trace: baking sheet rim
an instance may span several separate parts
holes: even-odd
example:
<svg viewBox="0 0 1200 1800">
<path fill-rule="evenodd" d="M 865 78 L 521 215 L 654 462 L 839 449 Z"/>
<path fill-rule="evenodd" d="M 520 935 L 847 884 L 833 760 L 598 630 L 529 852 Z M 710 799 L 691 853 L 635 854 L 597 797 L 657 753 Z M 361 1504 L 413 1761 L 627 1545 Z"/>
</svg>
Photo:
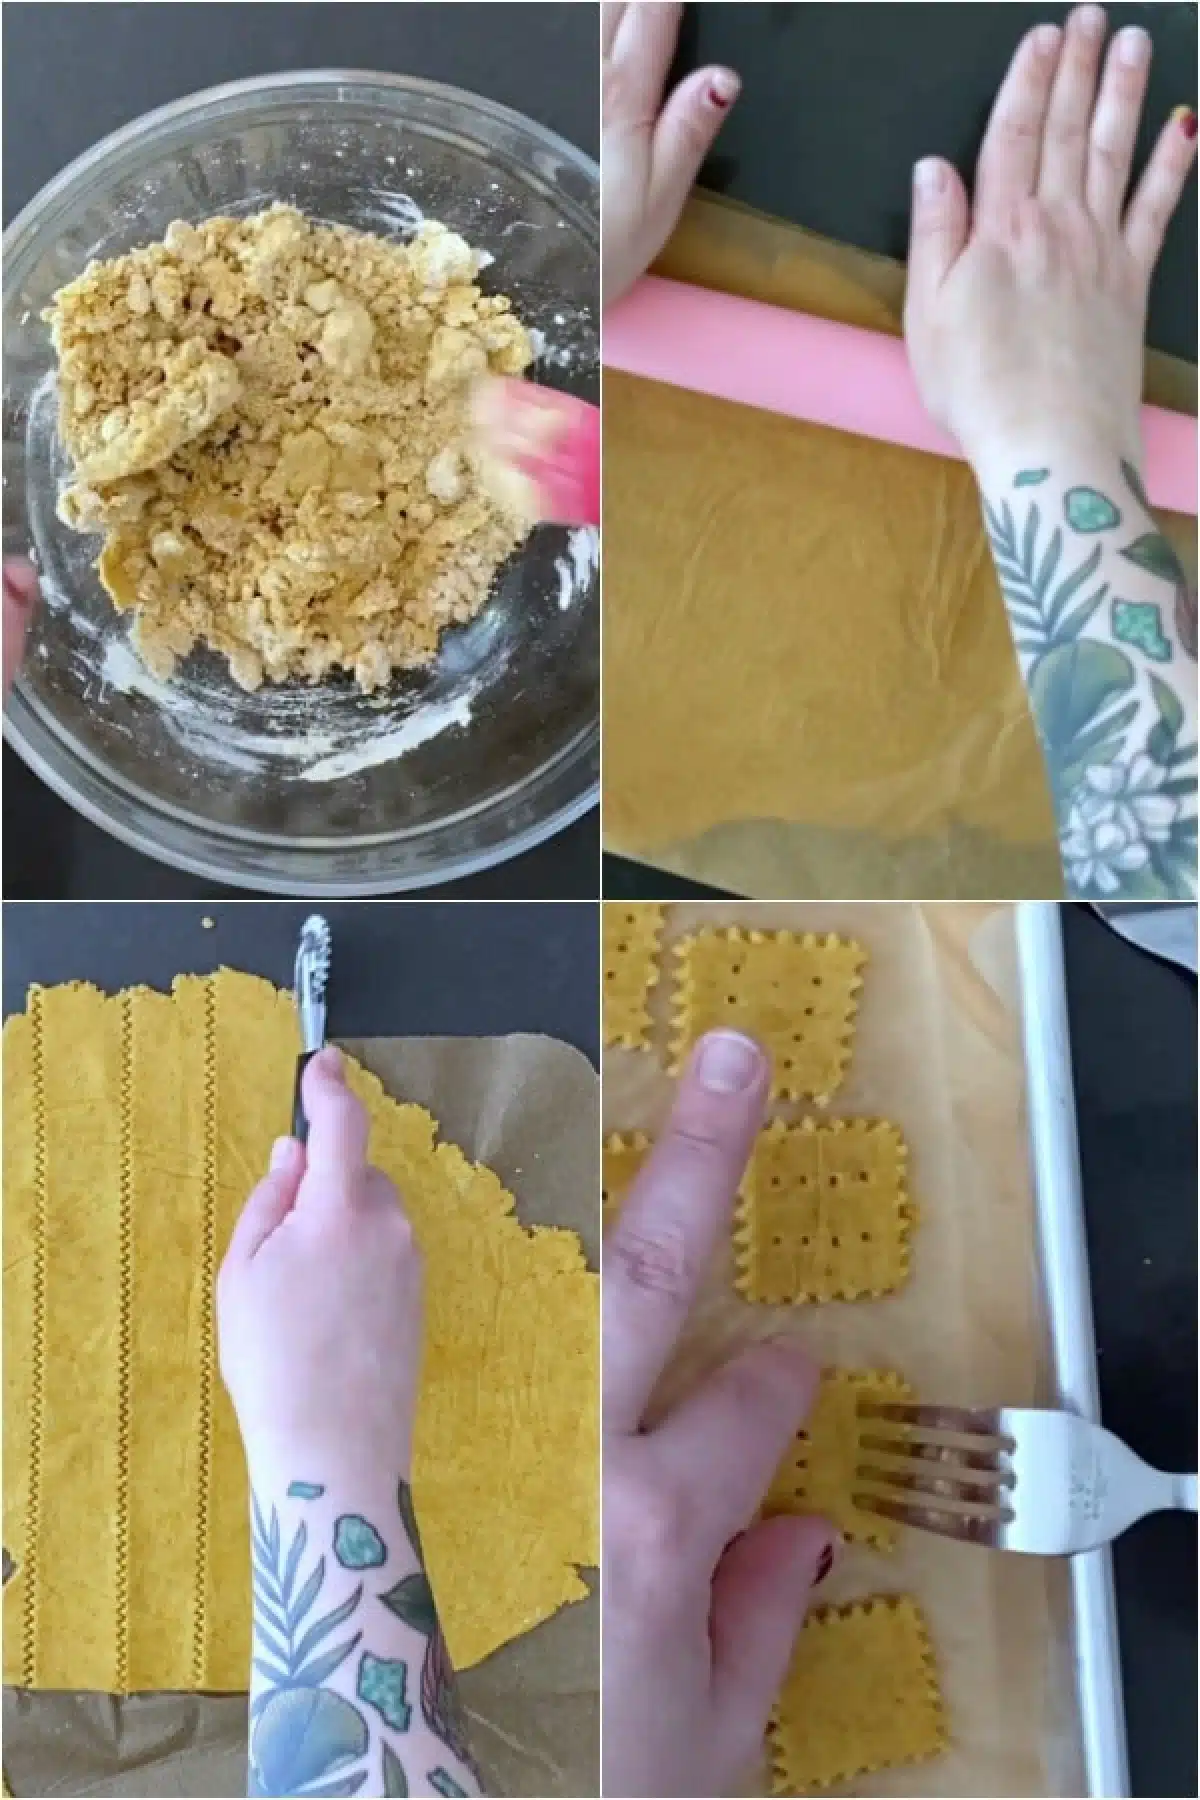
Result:
<svg viewBox="0 0 1200 1800">
<path fill-rule="evenodd" d="M 1076 1120 L 1060 905 L 1054 902 L 1021 902 L 1016 910 L 1027 1100 L 1039 1243 L 1039 1266 L 1044 1286 L 1057 1404 L 1100 1423 L 1098 1376 Z M 1120 1798 L 1130 1795 L 1125 1718 L 1111 1552 L 1108 1546 L 1072 1557 L 1070 1567 L 1075 1673 L 1088 1795 Z"/>
</svg>

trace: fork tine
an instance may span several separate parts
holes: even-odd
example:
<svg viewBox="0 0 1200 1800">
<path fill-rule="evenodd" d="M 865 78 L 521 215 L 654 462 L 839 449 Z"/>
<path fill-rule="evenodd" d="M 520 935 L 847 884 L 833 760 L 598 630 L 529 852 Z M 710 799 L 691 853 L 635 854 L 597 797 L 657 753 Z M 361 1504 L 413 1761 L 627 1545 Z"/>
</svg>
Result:
<svg viewBox="0 0 1200 1800">
<path fill-rule="evenodd" d="M 1000 1429 L 1000 1412 L 996 1409 L 968 1409 L 934 1405 L 898 1403 L 865 1404 L 859 1407 L 859 1416 L 928 1430 L 975 1436 L 994 1437 L 1008 1445 L 1013 1441 Z"/>
<path fill-rule="evenodd" d="M 855 1496 L 855 1504 L 907 1526 L 936 1533 L 959 1541 L 994 1547 L 998 1538 L 998 1529 L 1006 1520 L 1005 1516 L 991 1512 L 985 1517 L 953 1512 L 943 1509 L 918 1506 L 899 1501 L 890 1501 L 875 1495 Z"/>
<path fill-rule="evenodd" d="M 915 1458 L 904 1464 L 892 1458 L 887 1465 L 860 1463 L 856 1471 L 859 1480 L 947 1499 L 959 1498 L 999 1504 L 1003 1492 L 1014 1484 L 1006 1472 L 987 1465 L 969 1467 L 958 1462 L 930 1463 Z"/>
</svg>

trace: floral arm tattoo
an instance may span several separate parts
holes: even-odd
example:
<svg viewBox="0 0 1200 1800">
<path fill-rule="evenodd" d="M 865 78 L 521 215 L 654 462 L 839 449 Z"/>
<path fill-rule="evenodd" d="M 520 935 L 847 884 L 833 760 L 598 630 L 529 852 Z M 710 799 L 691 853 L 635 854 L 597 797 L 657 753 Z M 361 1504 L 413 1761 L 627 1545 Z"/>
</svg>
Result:
<svg viewBox="0 0 1200 1800">
<path fill-rule="evenodd" d="M 463 1714 L 425 1569 L 409 1484 L 401 1479 L 390 1502 L 363 1511 L 342 1509 L 320 1481 L 293 1480 L 276 1503 L 252 1492 L 253 1666 L 250 1689 L 248 1794 L 252 1796 L 425 1795 L 474 1796 L 483 1791 L 470 1755 Z"/>
<path fill-rule="evenodd" d="M 1196 595 L 1172 546 L 1155 524 L 1136 468 L 1123 461 L 1096 485 L 1067 485 L 1053 468 L 1030 465 L 1015 472 L 1006 488 L 985 490 L 983 515 L 1047 769 L 1068 893 L 1074 898 L 1191 899 L 1197 892 Z"/>
</svg>

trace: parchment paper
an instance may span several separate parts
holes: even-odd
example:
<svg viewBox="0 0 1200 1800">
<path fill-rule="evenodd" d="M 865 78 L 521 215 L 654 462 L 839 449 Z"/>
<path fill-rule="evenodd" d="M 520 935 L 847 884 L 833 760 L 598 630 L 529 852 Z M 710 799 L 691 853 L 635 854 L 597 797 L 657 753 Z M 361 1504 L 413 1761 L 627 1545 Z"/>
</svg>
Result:
<svg viewBox="0 0 1200 1800">
<path fill-rule="evenodd" d="M 612 374 L 606 377 L 606 679 L 605 848 L 752 897 L 1060 897 L 1061 871 L 1044 775 L 968 473 L 947 463 L 940 488 L 920 453 L 875 445 Z M 875 330 L 900 333 L 905 274 L 901 263 L 838 243 L 697 189 L 654 273 Z M 725 699 L 735 731 L 719 742 L 726 778 L 720 817 L 706 801 L 691 805 L 703 825 L 679 824 L 678 793 L 659 801 L 654 763 L 662 753 L 696 774 L 697 792 L 709 792 L 696 746 L 707 743 Z M 730 623 L 762 640 L 763 656 L 689 637 L 700 559 L 717 556 L 730 571 Z M 1151 351 L 1146 356 L 1145 398 L 1195 414 L 1196 369 Z M 925 645 L 920 696 L 897 694 L 888 663 L 912 635 Z M 772 763 L 770 736 L 738 728 L 748 711 L 760 722 L 776 720 L 804 767 L 795 774 Z M 1163 513 L 1158 519 L 1195 583 L 1196 520 Z M 797 574 L 810 567 L 828 572 L 828 603 L 796 611 Z M 889 632 L 862 626 L 879 611 L 862 599 L 863 584 L 896 597 L 898 613 Z M 776 469 L 778 493 L 745 492 L 745 470 Z M 990 609 L 981 633 L 964 632 L 963 616 Z M 822 757 L 832 771 L 823 805 Z M 676 743 L 678 719 L 694 737 Z M 623 595 L 635 612 L 622 623 Z"/>
<path fill-rule="evenodd" d="M 587 1059 L 569 1046 L 545 1037 L 520 1035 L 501 1039 L 346 1040 L 343 1047 L 374 1071 L 394 1097 L 425 1105 L 439 1122 L 441 1136 L 494 1169 L 515 1196 L 521 1221 L 566 1226 L 580 1233 L 590 1264 L 598 1266 L 599 1216 L 597 1157 L 599 1082 Z M 99 1694 L 21 1693 L 5 1690 L 3 1756 L 6 1780 L 14 1795 L 234 1796 L 245 1795 L 246 1713 L 243 1698 L 151 1694 L 120 1700 Z M 599 1602 L 595 1593 L 461 1675 L 459 1687 L 470 1718 L 471 1742 L 491 1794 L 580 1797 L 598 1793 L 599 1697 Z"/>
<path fill-rule="evenodd" d="M 1003 905 L 710 904 L 674 905 L 667 911 L 666 944 L 700 925 L 737 923 L 841 933 L 859 941 L 869 953 L 848 1079 L 825 1112 L 798 1104 L 773 1102 L 773 1117 L 885 1116 L 901 1127 L 910 1148 L 910 1190 L 920 1209 L 909 1284 L 883 1300 L 790 1307 L 752 1306 L 733 1292 L 729 1254 L 722 1252 L 679 1355 L 655 1400 L 663 1404 L 744 1340 L 791 1329 L 822 1364 L 897 1368 L 925 1400 L 967 1405 L 1030 1404 L 1049 1398 L 1047 1344 L 1037 1279 L 1034 1201 L 1026 1144 L 1014 912 Z M 994 1553 L 909 1530 L 891 1556 L 851 1545 L 821 1590 L 822 1604 L 893 1590 L 913 1593 L 930 1620 L 952 1745 L 942 1759 L 862 1779 L 838 1791 L 867 1795 L 1026 1797 L 1084 1793 L 1071 1666 L 1066 1564 Z M 657 1053 L 612 1049 L 603 1062 L 605 1130 L 657 1129 L 673 1089 L 663 1061 L 672 984 L 670 957 L 652 997 Z M 764 1771 L 750 1792 L 769 1792 Z"/>
</svg>

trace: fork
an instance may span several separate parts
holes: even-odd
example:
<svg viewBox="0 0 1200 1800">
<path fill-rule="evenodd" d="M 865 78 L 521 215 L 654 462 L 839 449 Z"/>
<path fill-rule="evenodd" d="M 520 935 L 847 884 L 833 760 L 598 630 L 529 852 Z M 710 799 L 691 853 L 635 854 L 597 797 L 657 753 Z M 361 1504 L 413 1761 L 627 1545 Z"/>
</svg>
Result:
<svg viewBox="0 0 1200 1800">
<path fill-rule="evenodd" d="M 1065 1411 L 1017 1408 L 970 1410 L 939 1406 L 883 1404 L 860 1408 L 860 1454 L 854 1503 L 899 1522 L 991 1548 L 1046 1555 L 1074 1554 L 1109 1542 L 1146 1514 L 1162 1510 L 1197 1510 L 1196 1474 L 1171 1474 L 1152 1468 L 1107 1429 Z"/>
</svg>

